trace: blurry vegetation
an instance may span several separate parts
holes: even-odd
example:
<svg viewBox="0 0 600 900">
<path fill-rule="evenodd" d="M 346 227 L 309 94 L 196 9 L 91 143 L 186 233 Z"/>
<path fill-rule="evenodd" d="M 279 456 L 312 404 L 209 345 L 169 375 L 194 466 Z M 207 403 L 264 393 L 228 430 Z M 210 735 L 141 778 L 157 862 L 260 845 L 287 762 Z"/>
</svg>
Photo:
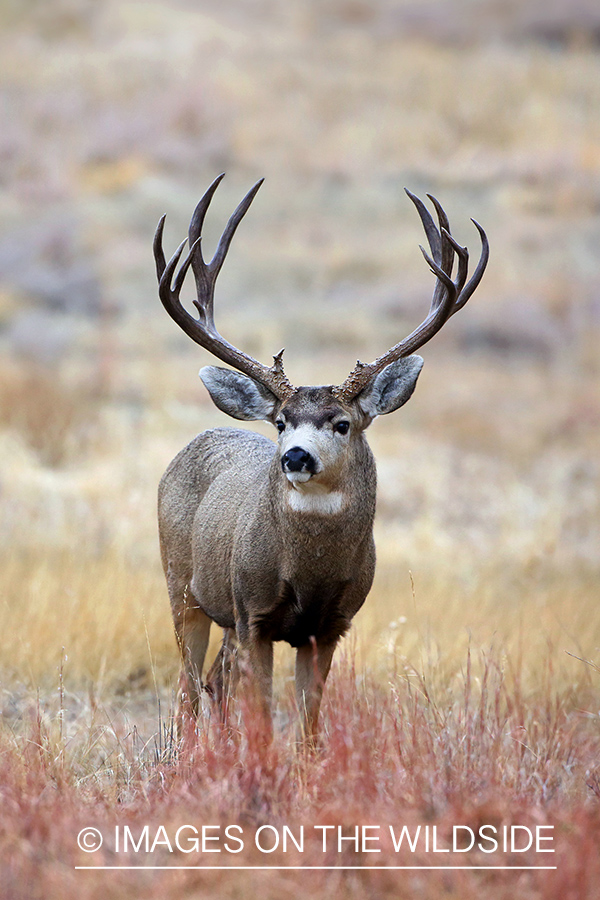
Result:
<svg viewBox="0 0 600 900">
<path fill-rule="evenodd" d="M 33 450 L 42 465 L 55 466 L 76 462 L 88 452 L 97 433 L 97 400 L 91 385 L 67 384 L 56 369 L 40 366 L 31 365 L 26 368 L 11 367 L 0 370 L 0 427 L 19 436 L 29 450 Z"/>
</svg>

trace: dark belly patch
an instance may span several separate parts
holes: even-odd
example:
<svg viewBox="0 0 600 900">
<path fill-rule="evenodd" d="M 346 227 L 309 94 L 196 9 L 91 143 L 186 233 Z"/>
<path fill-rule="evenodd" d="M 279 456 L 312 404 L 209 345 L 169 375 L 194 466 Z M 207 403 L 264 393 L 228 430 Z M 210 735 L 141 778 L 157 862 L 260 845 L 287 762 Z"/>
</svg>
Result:
<svg viewBox="0 0 600 900">
<path fill-rule="evenodd" d="M 263 637 L 272 641 L 285 640 L 295 648 L 307 644 L 312 636 L 319 642 L 329 643 L 336 640 L 347 631 L 350 622 L 342 611 L 342 598 L 348 582 L 343 581 L 321 584 L 299 595 L 288 581 L 281 582 L 278 604 L 275 608 L 261 616 L 253 616 L 253 623 Z"/>
</svg>

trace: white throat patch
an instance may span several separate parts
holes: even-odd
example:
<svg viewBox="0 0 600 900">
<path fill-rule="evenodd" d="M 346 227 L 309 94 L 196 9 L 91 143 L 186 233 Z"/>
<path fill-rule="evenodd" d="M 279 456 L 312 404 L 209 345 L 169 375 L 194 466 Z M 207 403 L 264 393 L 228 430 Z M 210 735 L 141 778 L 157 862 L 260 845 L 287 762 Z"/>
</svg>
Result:
<svg viewBox="0 0 600 900">
<path fill-rule="evenodd" d="M 292 489 L 294 490 L 288 491 L 288 500 L 289 504 L 294 511 L 326 515 L 333 515 L 339 513 L 345 505 L 344 494 L 340 491 L 319 492 L 315 491 Z"/>
</svg>

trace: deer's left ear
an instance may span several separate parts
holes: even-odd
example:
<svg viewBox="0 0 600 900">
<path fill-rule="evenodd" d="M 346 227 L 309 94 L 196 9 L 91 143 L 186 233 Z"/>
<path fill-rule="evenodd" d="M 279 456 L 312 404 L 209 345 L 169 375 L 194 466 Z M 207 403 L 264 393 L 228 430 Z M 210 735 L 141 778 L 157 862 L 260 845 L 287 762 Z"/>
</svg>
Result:
<svg viewBox="0 0 600 900">
<path fill-rule="evenodd" d="M 378 374 L 357 397 L 357 401 L 361 409 L 367 416 L 372 417 L 393 412 L 409 400 L 413 392 L 424 361 L 419 355 L 411 355 L 391 363 Z"/>
</svg>

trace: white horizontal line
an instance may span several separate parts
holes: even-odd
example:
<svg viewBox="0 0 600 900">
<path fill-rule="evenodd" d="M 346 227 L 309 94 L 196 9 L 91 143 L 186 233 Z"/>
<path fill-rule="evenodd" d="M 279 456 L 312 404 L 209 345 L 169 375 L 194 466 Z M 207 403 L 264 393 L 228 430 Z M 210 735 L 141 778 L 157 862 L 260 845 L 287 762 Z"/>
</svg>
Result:
<svg viewBox="0 0 600 900">
<path fill-rule="evenodd" d="M 556 870 L 558 866 L 491 866 L 487 865 L 479 866 L 453 866 L 449 865 L 427 866 L 343 866 L 339 865 L 331 866 L 234 866 L 180 866 L 166 865 L 162 866 L 125 865 L 121 866 L 75 866 L 75 870 L 207 870 L 223 871 L 234 870 L 276 870 L 280 871 L 293 870 L 440 870 L 501 870 L 505 871 L 542 870 Z"/>
</svg>

